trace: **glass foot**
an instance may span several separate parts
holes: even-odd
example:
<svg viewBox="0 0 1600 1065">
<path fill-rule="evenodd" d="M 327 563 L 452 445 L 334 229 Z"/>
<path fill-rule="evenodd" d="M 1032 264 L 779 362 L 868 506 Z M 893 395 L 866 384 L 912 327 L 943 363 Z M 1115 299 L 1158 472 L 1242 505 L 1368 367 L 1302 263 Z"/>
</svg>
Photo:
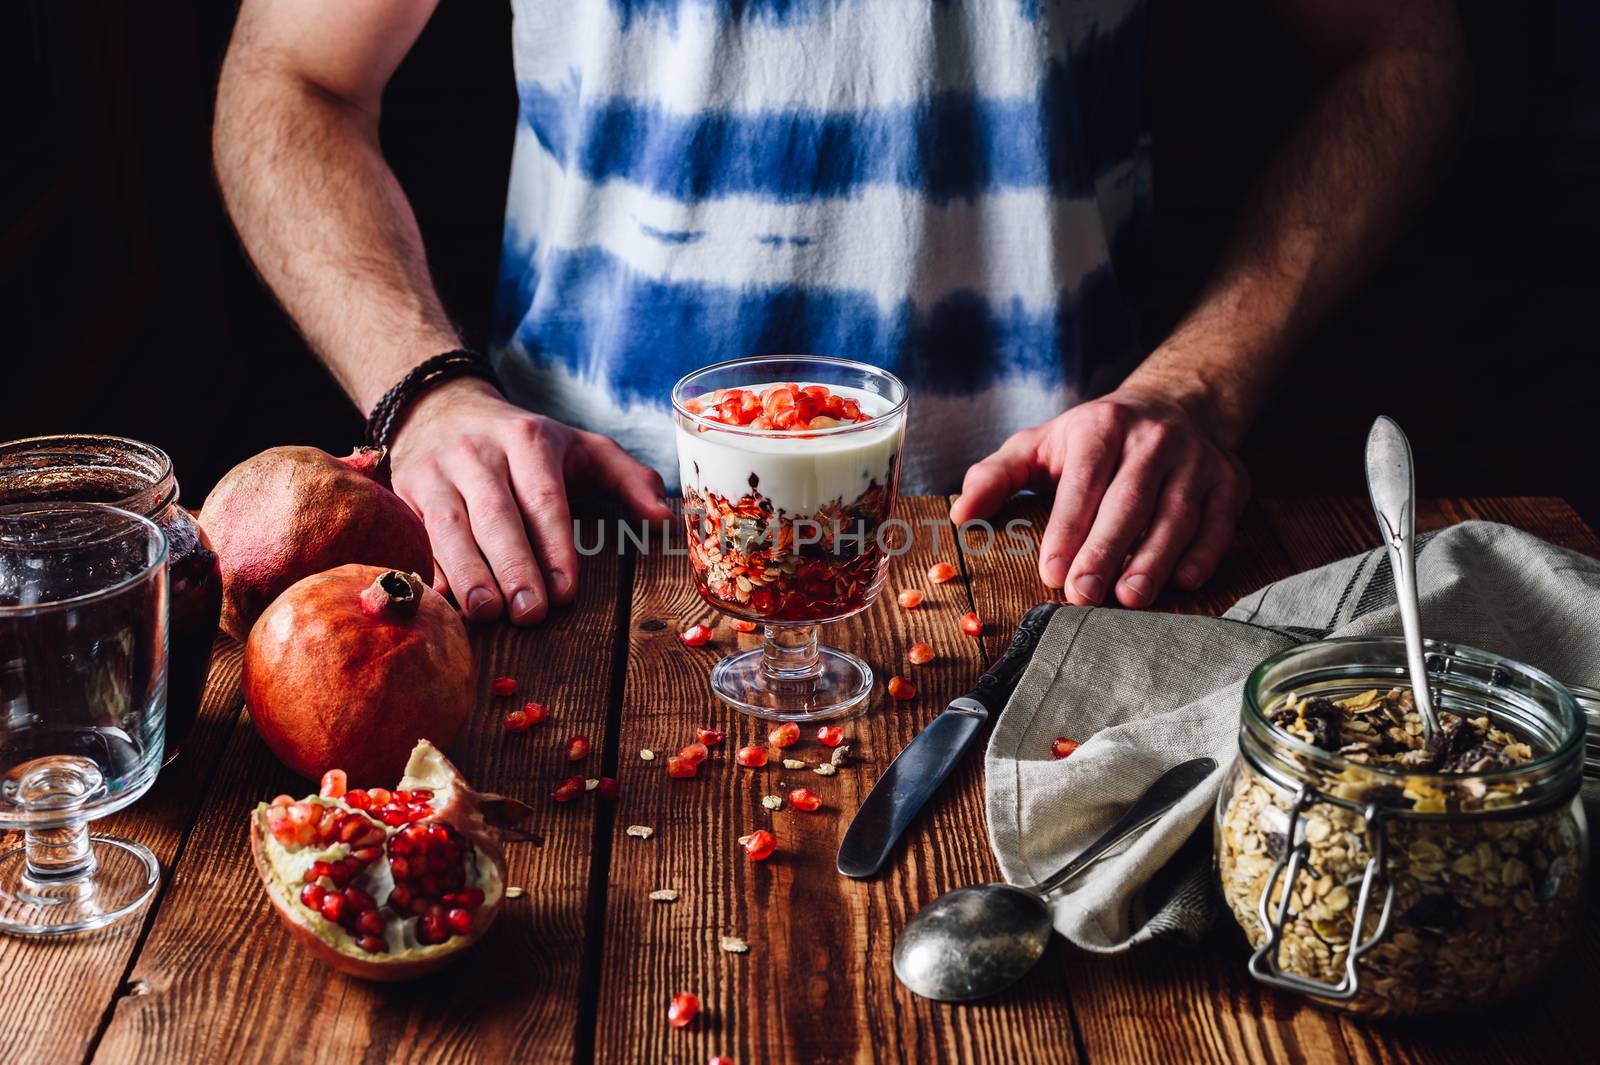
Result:
<svg viewBox="0 0 1600 1065">
<path fill-rule="evenodd" d="M 858 715 L 867 709 L 873 682 L 873 670 L 860 658 L 830 647 L 816 646 L 803 671 L 788 672 L 772 668 L 771 656 L 767 648 L 758 648 L 725 657 L 714 666 L 710 678 L 712 690 L 719 698 L 741 712 L 767 720 L 800 723 L 840 719 Z"/>
<path fill-rule="evenodd" d="M 96 929 L 137 913 L 150 901 L 159 883 L 159 863 L 147 846 L 113 837 L 86 834 L 88 859 L 74 862 L 70 873 L 52 875 L 37 862 L 38 847 L 51 845 L 38 839 L 47 833 L 29 833 L 36 861 L 30 864 L 28 847 L 19 847 L 0 856 L 0 932 L 33 936 L 59 936 Z M 66 846 L 82 846 L 77 841 L 63 840 Z"/>
</svg>

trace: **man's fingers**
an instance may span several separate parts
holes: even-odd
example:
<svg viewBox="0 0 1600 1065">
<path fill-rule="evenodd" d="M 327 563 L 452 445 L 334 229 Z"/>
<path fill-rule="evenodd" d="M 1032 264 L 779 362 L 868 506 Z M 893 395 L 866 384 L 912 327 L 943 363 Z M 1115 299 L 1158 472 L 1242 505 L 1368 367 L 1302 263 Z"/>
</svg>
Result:
<svg viewBox="0 0 1600 1065">
<path fill-rule="evenodd" d="M 1140 451 L 1125 454 L 1123 462 L 1100 501 L 1089 533 L 1073 560 L 1063 588 L 1070 601 L 1079 605 L 1097 605 L 1105 599 L 1133 544 L 1149 525 L 1155 512 L 1159 490 L 1168 473 L 1177 463 L 1160 449 L 1147 448 Z"/>
<path fill-rule="evenodd" d="M 964 477 L 961 494 L 952 505 L 949 516 L 952 522 L 958 525 L 970 520 L 987 517 L 996 511 L 1012 496 L 1029 485 L 1037 472 L 1034 455 L 1037 433 L 1033 430 L 1025 430 L 1009 437 L 997 451 L 970 467 Z"/>
<path fill-rule="evenodd" d="M 597 481 L 600 488 L 622 500 L 637 518 L 660 521 L 671 517 L 671 509 L 665 501 L 665 488 L 659 473 L 636 460 L 610 438 L 592 432 L 579 432 L 579 439 L 585 471 Z"/>
<path fill-rule="evenodd" d="M 1207 495 L 1197 467 L 1192 464 L 1180 467 L 1169 476 L 1162 487 L 1154 518 L 1117 585 L 1116 596 L 1121 605 L 1138 609 L 1149 605 L 1166 582 L 1179 557 L 1194 539 L 1201 520 Z"/>
<path fill-rule="evenodd" d="M 536 448 L 511 456 L 511 482 L 530 534 L 533 547 L 543 571 L 543 587 L 548 588 L 551 602 L 561 604 L 570 603 L 575 595 L 578 566 L 572 523 L 560 461 L 547 449 Z M 541 601 L 538 606 L 538 619 L 544 616 L 545 604 Z"/>
<path fill-rule="evenodd" d="M 1085 422 L 1070 430 L 1066 444 L 1064 467 L 1058 483 L 1050 517 L 1040 543 L 1039 570 L 1041 580 L 1050 588 L 1064 588 L 1071 564 L 1088 537 L 1121 455 L 1121 440 Z"/>
<path fill-rule="evenodd" d="M 1233 539 L 1237 521 L 1248 497 L 1248 482 L 1242 474 L 1232 471 L 1215 486 L 1207 497 L 1196 535 L 1177 563 L 1175 575 L 1176 584 L 1187 590 L 1197 589 L 1213 574 Z"/>
<path fill-rule="evenodd" d="M 479 548 L 494 574 L 510 620 L 517 624 L 533 624 L 544 617 L 547 599 L 544 582 L 526 533 L 519 501 L 514 497 L 507 467 L 501 465 L 497 467 L 480 466 L 459 481 L 468 510 L 471 527 Z"/>
<path fill-rule="evenodd" d="M 416 500 L 416 507 L 420 512 L 430 540 L 438 573 L 447 583 L 464 615 L 474 621 L 490 621 L 499 615 L 502 603 L 495 580 L 478 549 L 464 501 L 452 486 L 442 482 Z"/>
</svg>

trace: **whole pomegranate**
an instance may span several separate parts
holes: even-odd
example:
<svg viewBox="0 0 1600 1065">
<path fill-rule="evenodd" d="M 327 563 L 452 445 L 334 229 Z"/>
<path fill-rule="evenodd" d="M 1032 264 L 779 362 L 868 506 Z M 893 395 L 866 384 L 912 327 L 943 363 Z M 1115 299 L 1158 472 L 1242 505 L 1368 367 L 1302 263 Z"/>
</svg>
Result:
<svg viewBox="0 0 1600 1065">
<path fill-rule="evenodd" d="M 339 769 L 325 774 L 319 793 L 297 801 L 285 794 L 254 808 L 250 824 L 251 852 L 271 902 L 290 930 L 321 960 L 352 976 L 381 981 L 408 980 L 439 969 L 477 941 L 490 926 L 504 897 L 505 867 L 499 828 L 521 819 L 530 809 L 518 801 L 474 792 L 440 751 L 424 739 L 415 746 L 396 789 L 347 790 L 347 775 Z"/>
<path fill-rule="evenodd" d="M 204 502 L 198 521 L 210 538 L 220 559 L 223 588 L 222 630 L 242 641 L 267 605 L 293 583 L 309 575 L 352 562 L 418 572 L 431 582 L 434 564 L 425 528 L 411 508 L 390 490 L 386 449 L 364 447 L 341 459 L 313 447 L 287 446 L 269 449 L 237 465 L 220 480 Z"/>
<path fill-rule="evenodd" d="M 339 766 L 359 779 L 386 780 L 397 777 L 413 744 L 424 735 L 449 748 L 472 709 L 473 661 L 465 629 L 457 613 L 417 575 L 362 565 L 346 565 L 302 579 L 273 601 L 254 626 L 245 644 L 242 688 L 256 729 L 269 748 L 290 768 L 312 780 Z"/>
</svg>

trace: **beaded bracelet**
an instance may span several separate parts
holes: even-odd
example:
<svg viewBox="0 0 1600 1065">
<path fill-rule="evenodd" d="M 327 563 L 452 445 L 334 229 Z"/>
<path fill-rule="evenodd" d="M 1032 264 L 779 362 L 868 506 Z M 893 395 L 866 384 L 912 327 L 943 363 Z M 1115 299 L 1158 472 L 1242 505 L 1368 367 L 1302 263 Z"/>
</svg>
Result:
<svg viewBox="0 0 1600 1065">
<path fill-rule="evenodd" d="M 367 421 L 366 433 L 367 443 L 373 446 L 390 447 L 396 427 L 405 409 L 427 390 L 446 381 L 462 377 L 478 377 L 499 387 L 499 382 L 490 364 L 480 353 L 467 349 L 458 349 L 434 356 L 415 367 L 377 401 Z"/>
</svg>

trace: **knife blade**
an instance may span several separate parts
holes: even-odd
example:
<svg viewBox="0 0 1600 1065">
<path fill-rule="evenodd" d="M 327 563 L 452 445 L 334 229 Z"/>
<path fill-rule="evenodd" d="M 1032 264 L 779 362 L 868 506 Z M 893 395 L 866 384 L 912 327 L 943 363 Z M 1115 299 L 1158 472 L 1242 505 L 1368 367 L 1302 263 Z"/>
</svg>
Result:
<svg viewBox="0 0 1600 1065">
<path fill-rule="evenodd" d="M 837 871 L 854 879 L 872 876 L 882 867 L 899 836 L 961 758 L 991 713 L 999 713 L 1016 687 L 1059 603 L 1043 603 L 1031 609 L 1023 618 L 1011 642 L 995 664 L 983 674 L 970 692 L 956 699 L 900 752 L 859 807 L 839 847 Z"/>
</svg>

